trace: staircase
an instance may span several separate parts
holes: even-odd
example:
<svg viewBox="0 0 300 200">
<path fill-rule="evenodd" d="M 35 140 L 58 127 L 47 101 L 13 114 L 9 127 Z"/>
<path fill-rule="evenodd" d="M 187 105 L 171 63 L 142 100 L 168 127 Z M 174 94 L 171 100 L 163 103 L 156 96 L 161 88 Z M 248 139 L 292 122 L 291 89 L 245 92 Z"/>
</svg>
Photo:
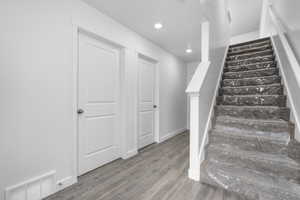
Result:
<svg viewBox="0 0 300 200">
<path fill-rule="evenodd" d="M 276 63 L 270 39 L 265 38 L 258 40 L 231 46 L 230 47 L 227 56 L 221 87 L 217 99 L 217 105 L 215 109 L 215 117 L 212 129 L 209 134 L 209 142 L 206 148 L 206 152 L 205 159 L 201 166 L 201 181 L 205 183 L 240 195 L 240 199 L 259 200 L 300 200 L 300 164 L 295 160 L 299 157 L 300 151 L 295 151 L 294 147 L 299 149 L 299 144 L 293 139 L 294 127 L 290 120 L 290 110 L 286 107 L 287 99 L 283 92 L 284 90 Z"/>
</svg>

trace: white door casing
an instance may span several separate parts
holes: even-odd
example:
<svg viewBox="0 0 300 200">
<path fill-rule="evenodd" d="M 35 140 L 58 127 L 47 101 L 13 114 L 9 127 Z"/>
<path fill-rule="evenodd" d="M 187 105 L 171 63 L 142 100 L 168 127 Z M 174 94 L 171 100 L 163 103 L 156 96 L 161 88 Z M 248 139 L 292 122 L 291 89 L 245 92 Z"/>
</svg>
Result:
<svg viewBox="0 0 300 200">
<path fill-rule="evenodd" d="M 81 175 L 89 171 L 99 167 L 120 157 L 120 142 L 121 134 L 119 129 L 120 125 L 120 49 L 105 42 L 79 32 L 78 63 L 78 108 L 83 110 L 84 112 L 78 115 L 78 174 Z"/>
<path fill-rule="evenodd" d="M 155 142 L 155 114 L 155 107 L 154 109 L 155 101 L 155 73 L 156 63 L 149 60 L 143 57 L 139 57 L 138 61 L 139 75 L 139 98 L 138 109 L 139 107 L 138 116 L 138 148 L 142 148 L 146 146 Z"/>
</svg>

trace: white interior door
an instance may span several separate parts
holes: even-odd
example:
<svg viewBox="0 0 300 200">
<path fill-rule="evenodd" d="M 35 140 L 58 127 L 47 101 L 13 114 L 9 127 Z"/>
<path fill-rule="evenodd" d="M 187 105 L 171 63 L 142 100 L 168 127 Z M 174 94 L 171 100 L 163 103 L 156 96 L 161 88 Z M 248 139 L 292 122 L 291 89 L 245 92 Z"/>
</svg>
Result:
<svg viewBox="0 0 300 200">
<path fill-rule="evenodd" d="M 119 85 L 120 51 L 116 48 L 106 43 L 81 33 L 79 36 L 79 77 L 78 112 L 79 116 L 78 120 L 79 142 L 79 176 L 89 171 L 99 167 L 120 157 L 120 132 L 117 127 L 119 127 Z"/>
<path fill-rule="evenodd" d="M 146 59 L 140 57 L 139 60 L 139 135 L 138 140 L 139 148 L 141 148 L 153 143 L 154 143 L 154 108 L 155 104 L 154 100 L 155 88 L 155 66 L 156 64 Z"/>
</svg>

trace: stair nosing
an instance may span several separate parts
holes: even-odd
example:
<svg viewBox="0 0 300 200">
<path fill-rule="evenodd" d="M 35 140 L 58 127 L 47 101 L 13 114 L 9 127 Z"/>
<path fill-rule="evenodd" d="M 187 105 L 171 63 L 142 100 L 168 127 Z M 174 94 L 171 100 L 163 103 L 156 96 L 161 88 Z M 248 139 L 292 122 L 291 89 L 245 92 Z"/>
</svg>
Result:
<svg viewBox="0 0 300 200">
<path fill-rule="evenodd" d="M 258 58 L 270 58 L 268 57 L 272 58 L 276 58 L 275 57 L 274 55 L 268 55 L 266 56 L 258 56 L 250 58 L 242 59 L 240 59 L 232 61 L 226 61 L 226 63 L 227 65 L 233 63 L 240 62 L 244 62 L 250 60 L 254 60 Z"/>
<path fill-rule="evenodd" d="M 217 97 L 224 97 L 222 96 L 229 97 L 273 97 L 271 96 L 276 97 L 286 97 L 286 95 L 282 94 L 284 95 L 272 94 L 274 95 L 257 94 L 241 95 L 225 95 L 227 94 L 219 96 Z"/>
<path fill-rule="evenodd" d="M 266 50 L 268 48 L 272 49 L 274 48 L 270 45 L 266 45 L 262 46 L 253 48 L 245 49 L 244 49 L 237 51 L 229 51 L 227 55 L 229 56 L 242 54 L 250 51 L 255 52 L 263 51 L 262 49 Z"/>
<path fill-rule="evenodd" d="M 216 119 L 216 121 L 222 121 L 217 119 L 224 118 L 228 118 L 238 121 L 244 121 L 244 120 L 256 122 L 271 123 L 276 123 L 289 124 L 289 122 L 287 121 L 285 121 L 281 119 L 250 119 L 238 117 L 224 116 L 217 116 Z"/>
<path fill-rule="evenodd" d="M 243 152 L 246 157 L 250 158 L 256 157 L 264 161 L 279 161 L 275 159 L 278 158 L 280 159 L 279 163 L 284 164 L 288 162 L 292 165 L 293 165 L 292 168 L 300 170 L 300 164 L 295 161 L 287 156 L 285 155 L 280 155 L 262 152 L 245 150 L 237 148 L 238 150 L 237 152 L 236 149 L 222 146 L 223 147 L 222 149 L 215 144 L 212 143 L 212 144 L 208 146 L 207 151 L 209 151 L 209 148 L 214 149 L 218 151 L 224 151 L 233 154 L 237 155 L 241 155 Z M 248 152 L 248 156 L 247 154 Z"/>
<path fill-rule="evenodd" d="M 280 75 L 272 75 L 268 76 L 262 76 L 256 77 L 258 76 L 254 77 L 241 78 L 235 79 L 229 79 L 225 78 L 221 81 L 228 80 L 238 80 L 253 79 L 257 78 L 272 77 L 280 77 L 281 79 Z M 268 85 L 267 83 L 266 85 Z"/>
<path fill-rule="evenodd" d="M 284 86 L 280 83 L 276 83 L 272 84 L 260 85 L 256 85 L 242 86 L 238 86 L 234 87 L 228 86 L 221 87 L 220 89 L 230 89 L 241 88 L 256 87 L 265 87 L 263 86 L 268 87 L 282 87 Z"/>
<path fill-rule="evenodd" d="M 276 64 L 276 62 L 274 61 L 266 61 L 262 62 L 258 62 L 254 63 L 246 64 L 231 66 L 226 66 L 225 68 L 229 69 L 236 68 L 244 66 L 244 67 L 257 65 L 270 64 Z M 245 71 L 250 71 L 248 70 L 242 70 Z M 271 68 L 275 68 L 277 67 L 273 67 Z"/>
<path fill-rule="evenodd" d="M 224 75 L 231 74 L 237 74 L 250 73 L 254 72 L 269 71 L 278 69 L 279 70 L 277 67 L 272 67 L 270 68 L 265 68 L 255 69 L 243 71 L 230 71 L 224 72 Z"/>
<path fill-rule="evenodd" d="M 228 55 L 226 59 L 230 57 L 239 56 L 243 56 L 257 54 L 267 52 L 275 53 L 274 52 L 272 49 L 267 49 L 269 50 L 263 50 L 255 52 L 249 52 L 251 53 L 248 52 L 235 55 Z"/>
<path fill-rule="evenodd" d="M 270 87 L 274 86 L 272 87 L 277 86 L 278 88 L 278 86 L 282 87 L 283 85 L 280 83 L 272 83 L 274 84 L 270 84 L 264 85 L 266 84 L 260 85 L 256 85 L 242 86 L 234 86 L 236 87 L 228 86 L 220 87 L 220 89 L 224 89 L 222 88 L 226 89 L 239 88 L 256 87 L 265 87 L 263 86 L 267 87 L 271 86 Z"/>
<path fill-rule="evenodd" d="M 287 107 L 271 106 L 256 106 L 258 105 L 254 106 L 242 106 L 226 105 L 217 105 L 215 106 L 221 107 L 225 107 L 230 108 L 228 107 L 239 108 L 253 108 L 268 109 L 288 109 Z"/>
<path fill-rule="evenodd" d="M 300 187 L 298 184 L 294 183 L 291 182 L 285 179 L 278 177 L 276 177 L 278 181 L 277 184 L 279 185 L 274 185 L 274 176 L 261 172 L 243 168 L 243 167 L 236 166 L 232 166 L 233 170 L 234 168 L 237 172 L 237 168 L 239 168 L 238 170 L 243 170 L 244 172 L 247 171 L 247 176 L 255 174 L 257 176 L 264 177 L 262 178 L 268 180 L 267 183 L 267 185 L 275 189 L 279 189 L 286 192 L 292 192 L 292 195 L 300 195 Z M 244 182 L 248 184 L 259 186 L 266 186 L 266 183 L 258 179 L 249 179 L 245 178 L 237 173 L 235 173 L 233 172 L 234 175 Z M 289 190 L 288 190 L 284 187 L 278 187 L 283 183 L 290 185 L 296 186 L 299 191 Z M 209 164 L 208 162 L 212 162 L 207 160 L 206 159 L 206 163 Z M 227 165 L 225 164 L 221 164 L 222 166 Z M 288 187 L 289 189 L 294 187 Z M 225 166 L 228 167 L 228 166 L 229 165 Z"/>
<path fill-rule="evenodd" d="M 271 43 L 271 41 L 270 37 L 264 37 L 266 38 L 262 38 L 250 41 L 244 42 L 239 43 L 230 45 L 229 47 L 231 48 L 244 46 L 252 44 L 264 43 L 267 42 Z"/>
<path fill-rule="evenodd" d="M 233 130 L 229 131 L 222 130 L 215 128 L 214 128 L 210 131 L 212 137 L 213 136 L 217 136 L 242 139 L 243 140 L 247 140 L 251 139 L 258 140 L 258 137 L 260 142 L 263 141 L 271 143 L 284 145 L 288 145 L 288 144 L 290 140 L 290 136 L 288 132 L 278 132 L 273 135 L 279 135 L 279 134 L 288 136 L 284 139 L 273 136 L 268 135 L 267 137 L 266 135 L 252 134 L 254 133 L 248 130 L 244 130 L 245 132 L 241 134 L 239 134 L 238 130 Z M 258 132 L 263 133 L 270 133 L 272 132 L 264 131 L 255 131 L 256 134 Z M 237 129 L 239 128 L 235 128 L 233 129 Z M 225 135 L 224 133 L 225 131 Z"/>
</svg>

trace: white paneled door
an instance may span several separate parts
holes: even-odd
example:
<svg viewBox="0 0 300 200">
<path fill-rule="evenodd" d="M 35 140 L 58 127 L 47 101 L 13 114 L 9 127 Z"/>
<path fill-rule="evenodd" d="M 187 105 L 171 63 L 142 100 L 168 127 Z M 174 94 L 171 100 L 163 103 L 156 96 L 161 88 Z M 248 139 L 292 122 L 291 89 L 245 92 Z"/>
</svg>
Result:
<svg viewBox="0 0 300 200">
<path fill-rule="evenodd" d="M 120 157 L 120 131 L 118 130 L 119 124 L 119 85 L 120 77 L 119 73 L 120 67 L 120 53 L 119 49 L 109 44 L 102 41 L 81 33 L 79 36 L 79 56 L 78 85 L 79 89 L 78 94 L 78 126 L 79 136 L 78 140 L 79 166 L 79 176 L 89 171 L 99 167 Z"/>
<path fill-rule="evenodd" d="M 142 148 L 150 144 L 154 143 L 154 111 L 156 106 L 154 101 L 155 89 L 155 68 L 156 64 L 146 59 L 139 57 L 139 125 L 138 144 L 138 148 Z"/>
</svg>

